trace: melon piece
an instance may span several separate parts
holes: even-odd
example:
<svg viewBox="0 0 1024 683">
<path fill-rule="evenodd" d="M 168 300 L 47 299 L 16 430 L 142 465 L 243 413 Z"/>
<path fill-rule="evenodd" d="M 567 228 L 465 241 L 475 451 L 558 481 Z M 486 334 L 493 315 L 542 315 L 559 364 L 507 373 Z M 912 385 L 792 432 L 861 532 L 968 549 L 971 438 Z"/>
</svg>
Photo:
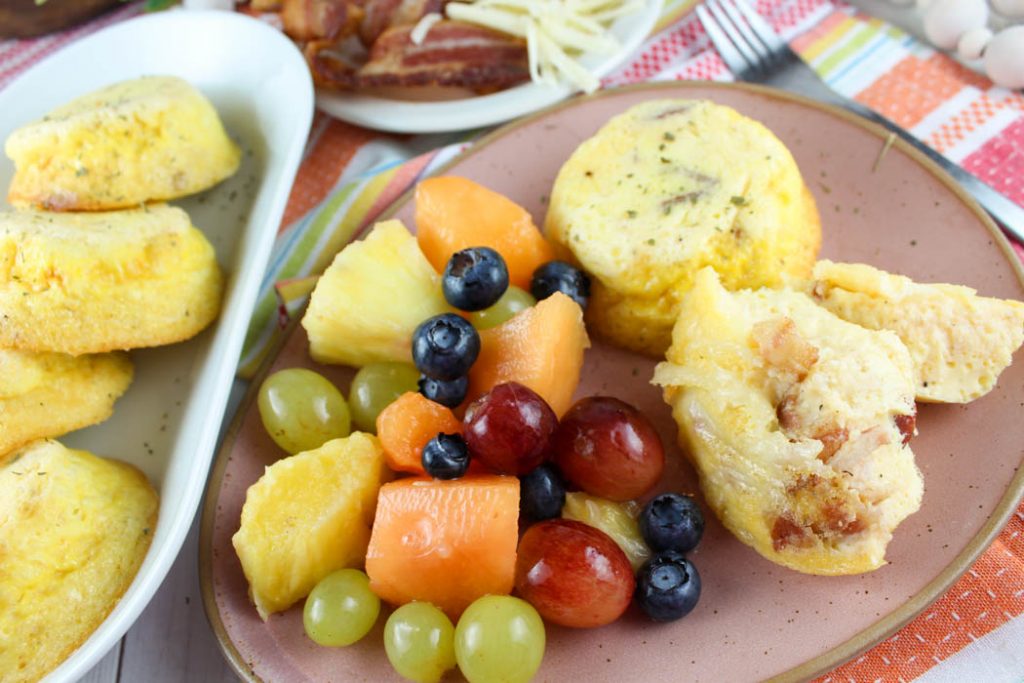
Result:
<svg viewBox="0 0 1024 683">
<path fill-rule="evenodd" d="M 439 277 L 420 251 L 414 238 L 399 220 L 377 223 L 366 237 L 345 247 L 319 279 L 301 323 L 308 333 L 311 358 L 322 363 L 334 363 L 359 367 L 371 363 L 388 361 L 411 363 L 411 340 L 413 331 L 423 320 L 451 310 L 443 298 Z"/>
<path fill-rule="evenodd" d="M 469 475 L 459 479 L 444 481 L 418 477 L 399 480 L 381 487 L 366 562 L 372 591 L 388 603 L 399 605 L 414 601 L 425 601 L 434 604 L 454 620 L 476 599 L 489 594 L 509 594 L 513 587 L 518 536 L 519 482 L 515 477 L 495 475 Z"/>
<path fill-rule="evenodd" d="M 421 461 L 423 446 L 440 433 L 453 434 L 462 433 L 462 423 L 450 409 L 431 400 L 416 392 L 406 392 L 379 413 L 376 424 L 378 437 L 381 442 L 387 466 L 395 471 L 425 474 Z"/>
<path fill-rule="evenodd" d="M 337 569 L 361 566 L 369 540 L 378 490 L 388 476 L 382 449 L 375 436 L 356 432 L 346 438 L 329 441 L 319 448 L 282 459 L 266 469 L 263 475 L 248 491 L 242 511 L 240 528 L 232 540 L 250 587 L 250 595 L 262 619 L 266 620 L 271 613 L 282 611 L 306 596 L 321 579 Z"/>
<path fill-rule="evenodd" d="M 443 176 L 424 180 L 418 184 L 415 194 L 415 217 L 419 246 L 438 273 L 443 272 L 451 256 L 458 251 L 471 247 L 487 246 L 496 250 L 505 260 L 512 285 L 529 291 L 532 274 L 541 265 L 555 258 L 553 248 L 545 239 L 526 210 L 506 197 L 465 178 L 453 176 Z"/>
<path fill-rule="evenodd" d="M 523 311 L 499 326 L 480 331 L 481 351 L 469 374 L 470 378 L 469 399 L 474 400 L 498 384 L 514 382 L 527 386 L 545 399 L 560 418 L 572 405 L 572 398 L 579 381 L 583 360 L 584 350 L 590 346 L 583 319 L 582 310 L 572 299 L 559 291 L 532 307 Z"/>
</svg>

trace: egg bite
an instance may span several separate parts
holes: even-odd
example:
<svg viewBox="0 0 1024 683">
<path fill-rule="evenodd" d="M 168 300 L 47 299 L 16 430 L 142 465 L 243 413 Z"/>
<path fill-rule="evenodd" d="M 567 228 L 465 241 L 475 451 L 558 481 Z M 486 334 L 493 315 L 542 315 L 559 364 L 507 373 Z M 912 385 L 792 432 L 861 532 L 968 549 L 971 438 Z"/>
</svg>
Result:
<svg viewBox="0 0 1024 683">
<path fill-rule="evenodd" d="M 41 119 L 15 130 L 6 140 L 5 151 L 17 168 L 7 196 L 13 206 L 32 206 L 52 211 L 110 210 L 185 196 L 208 188 L 235 173 L 240 163 L 240 150 L 227 135 L 215 108 L 197 89 L 179 77 L 155 76 L 121 82 L 85 95 L 55 109 Z"/>
<path fill-rule="evenodd" d="M 915 430 L 914 375 L 910 354 L 894 332 L 870 330 L 841 320 L 798 291 L 758 289 L 728 292 L 711 268 L 698 272 L 692 288 L 683 301 L 666 362 L 658 365 L 653 382 L 661 387 L 678 425 L 680 442 L 696 468 L 706 500 L 724 525 L 739 539 L 770 560 L 804 573 L 834 575 L 866 572 L 884 565 L 886 548 L 898 524 L 920 506 L 924 485 L 908 443 Z"/>
<path fill-rule="evenodd" d="M 39 440 L 0 459 L 0 678 L 6 683 L 25 683 L 39 680 L 69 656 L 101 624 L 130 585 L 148 549 L 155 530 L 158 511 L 158 494 L 140 471 L 129 465 L 68 448 L 55 441 Z"/>
<path fill-rule="evenodd" d="M 79 355 L 169 344 L 191 338 L 214 320 L 220 308 L 223 280 L 211 243 L 192 225 L 186 212 L 163 204 L 138 209 L 111 212 L 69 213 L 14 211 L 0 213 L 0 348 Z"/>
<path fill-rule="evenodd" d="M 910 352 L 915 368 L 916 400 L 928 402 L 965 403 L 983 396 L 994 388 L 1001 372 L 1011 364 L 1012 356 L 1024 342 L 1024 302 L 978 296 L 972 288 L 950 284 L 921 284 L 903 276 L 889 273 L 865 264 L 837 263 L 823 259 L 815 265 L 812 280 L 805 288 L 819 304 L 841 318 L 873 330 L 890 330 L 899 336 Z"/>
<path fill-rule="evenodd" d="M 41 438 L 54 437 L 106 420 L 112 414 L 115 401 L 126 391 L 132 380 L 133 367 L 126 353 L 86 355 L 77 357 L 55 353 L 35 353 L 0 349 L 0 456 L 27 443 Z"/>
<path fill-rule="evenodd" d="M 546 235 L 591 275 L 593 288 L 587 312 L 588 327 L 618 346 L 660 356 L 670 345 L 672 327 L 682 300 L 702 266 L 713 266 L 728 289 L 779 285 L 786 276 L 807 277 L 820 248 L 821 232 L 816 206 L 789 151 L 765 126 L 727 107 L 706 101 L 675 99 L 644 102 L 611 119 L 597 134 L 582 143 L 560 170 L 553 188 L 545 224 Z"/>
</svg>

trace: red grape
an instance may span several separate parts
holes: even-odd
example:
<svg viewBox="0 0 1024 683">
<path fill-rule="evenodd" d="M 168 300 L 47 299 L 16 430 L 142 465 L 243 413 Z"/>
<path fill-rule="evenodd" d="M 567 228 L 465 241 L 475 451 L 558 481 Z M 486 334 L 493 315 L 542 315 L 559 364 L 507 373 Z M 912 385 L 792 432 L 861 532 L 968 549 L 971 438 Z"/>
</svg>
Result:
<svg viewBox="0 0 1024 683">
<path fill-rule="evenodd" d="M 530 527 L 521 538 L 517 554 L 515 585 L 519 595 L 533 605 L 545 620 L 568 627 L 586 628 L 603 626 L 616 620 L 628 607 L 635 588 L 635 580 L 630 562 L 618 545 L 605 533 L 584 523 L 562 519 L 541 522 Z"/>
<path fill-rule="evenodd" d="M 661 477 L 664 467 L 664 449 L 659 436 L 649 420 L 634 407 L 618 399 L 598 396 L 581 399 L 564 415 L 552 442 L 553 456 L 565 478 L 590 494 L 620 502 L 638 498 L 651 490 Z"/>
<path fill-rule="evenodd" d="M 469 406 L 464 417 L 464 438 L 473 457 L 497 472 L 518 475 L 527 474 L 542 462 L 548 450 L 550 439 L 558 424 L 557 416 L 544 399 L 531 389 L 517 383 L 511 382 L 496 386 Z"/>
</svg>

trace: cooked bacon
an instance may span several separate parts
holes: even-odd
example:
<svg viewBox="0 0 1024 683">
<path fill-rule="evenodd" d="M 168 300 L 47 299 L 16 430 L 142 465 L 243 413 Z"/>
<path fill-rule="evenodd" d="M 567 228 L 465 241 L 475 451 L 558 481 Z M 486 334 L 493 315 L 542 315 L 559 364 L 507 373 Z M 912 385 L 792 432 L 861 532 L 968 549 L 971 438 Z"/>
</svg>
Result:
<svg viewBox="0 0 1024 683">
<path fill-rule="evenodd" d="M 281 17 L 285 33 L 297 41 L 332 41 L 355 32 L 363 18 L 364 10 L 355 3 L 348 0 L 284 0 L 281 13 Z"/>
<path fill-rule="evenodd" d="M 847 429 L 838 427 L 827 431 L 817 433 L 814 438 L 820 441 L 823 445 L 822 451 L 817 456 L 819 460 L 827 463 L 846 442 L 849 438 L 849 434 Z"/>
<path fill-rule="evenodd" d="M 403 26 L 414 26 L 426 15 L 432 13 L 441 13 L 449 0 L 367 0 L 363 6 L 365 14 L 359 29 L 360 38 L 367 47 L 372 46 L 380 35 L 388 28 Z"/>
<path fill-rule="evenodd" d="M 916 431 L 916 408 L 913 413 L 909 414 L 896 415 L 894 418 L 895 424 L 903 436 L 902 444 L 905 445 L 910 441 L 911 437 L 915 435 Z"/>
<path fill-rule="evenodd" d="M 855 534 L 865 529 L 865 522 L 851 510 L 848 505 L 835 501 L 829 501 L 822 504 L 819 510 L 820 518 L 811 523 L 811 531 L 820 538 L 825 538 Z"/>
<path fill-rule="evenodd" d="M 756 323 L 753 327 L 751 334 L 761 356 L 768 364 L 784 371 L 793 372 L 799 381 L 803 379 L 818 359 L 818 349 L 804 338 L 797 329 L 793 320 L 785 316 L 779 316 Z"/>
<path fill-rule="evenodd" d="M 306 44 L 304 55 L 308 64 L 314 81 L 317 85 L 337 89 L 355 89 L 358 85 L 357 72 L 361 65 L 361 61 L 349 55 L 343 50 L 337 50 L 331 41 L 313 41 Z"/>
<path fill-rule="evenodd" d="M 795 522 L 788 514 L 777 516 L 770 533 L 773 543 L 773 548 L 776 552 L 780 552 L 789 546 L 794 545 L 798 547 L 806 547 L 811 540 L 809 531 Z"/>
<path fill-rule="evenodd" d="M 357 73 L 357 84 L 362 87 L 385 86 L 449 86 L 470 88 L 478 90 L 494 90 L 508 87 L 529 78 L 526 45 L 522 41 L 488 29 L 454 21 L 440 21 L 432 26 L 420 46 L 413 44 L 410 37 L 412 26 L 389 28 L 373 43 L 369 60 Z"/>
<path fill-rule="evenodd" d="M 797 397 L 795 393 L 789 393 L 785 395 L 776 408 L 776 415 L 781 428 L 787 432 L 793 432 L 802 426 L 797 409 Z"/>
</svg>

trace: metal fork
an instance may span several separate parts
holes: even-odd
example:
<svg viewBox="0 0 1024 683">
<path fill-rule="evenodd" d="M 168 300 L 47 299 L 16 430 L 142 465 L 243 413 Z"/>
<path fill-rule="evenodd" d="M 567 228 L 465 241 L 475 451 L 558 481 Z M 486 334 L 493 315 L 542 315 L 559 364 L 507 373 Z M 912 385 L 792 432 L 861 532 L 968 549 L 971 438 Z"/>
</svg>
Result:
<svg viewBox="0 0 1024 683">
<path fill-rule="evenodd" d="M 804 95 L 816 100 L 839 106 L 885 127 L 927 156 L 950 175 L 1009 232 L 1024 241 L 1024 210 L 994 189 L 926 145 L 895 123 L 857 102 L 841 95 L 827 86 L 813 70 L 803 62 L 757 13 L 742 0 L 708 0 L 696 8 L 697 15 L 722 59 L 737 79 L 772 86 Z"/>
</svg>

